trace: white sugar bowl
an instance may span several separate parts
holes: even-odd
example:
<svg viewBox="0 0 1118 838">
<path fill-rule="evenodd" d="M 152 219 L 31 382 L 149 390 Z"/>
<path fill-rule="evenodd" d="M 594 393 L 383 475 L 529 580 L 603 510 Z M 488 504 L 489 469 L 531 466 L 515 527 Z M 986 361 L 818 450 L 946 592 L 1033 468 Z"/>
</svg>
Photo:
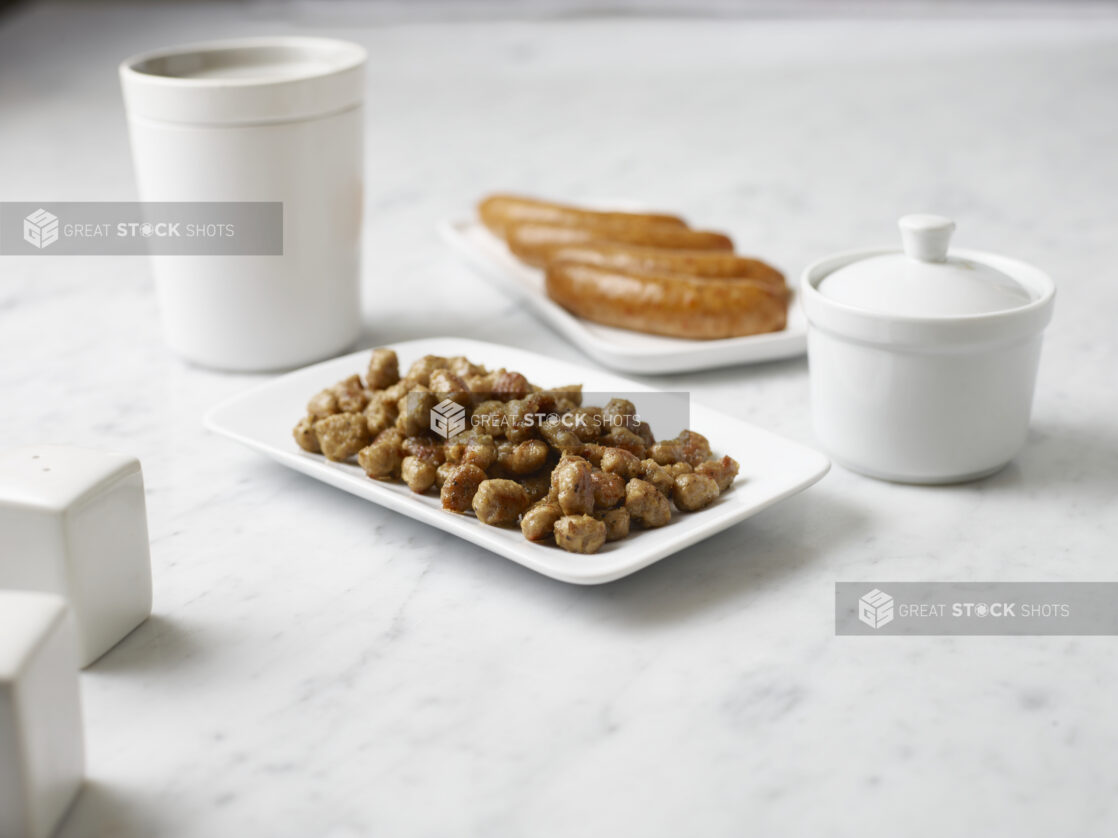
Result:
<svg viewBox="0 0 1118 838">
<path fill-rule="evenodd" d="M 802 276 L 802 301 L 809 322 L 808 345 L 813 416 L 817 438 L 834 460 L 853 470 L 884 480 L 925 484 L 959 482 L 987 476 L 1007 464 L 1025 444 L 1044 328 L 1052 317 L 1055 292 L 1053 280 L 1033 266 L 998 255 L 947 249 L 955 223 L 937 215 L 908 215 L 900 220 L 903 249 L 874 249 L 839 253 L 811 264 Z"/>
</svg>

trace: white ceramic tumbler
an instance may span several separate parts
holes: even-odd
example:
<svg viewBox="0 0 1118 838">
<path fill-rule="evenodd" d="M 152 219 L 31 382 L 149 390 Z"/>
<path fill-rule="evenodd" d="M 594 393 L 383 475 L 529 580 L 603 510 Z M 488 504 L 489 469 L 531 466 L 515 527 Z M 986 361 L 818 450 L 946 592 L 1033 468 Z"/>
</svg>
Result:
<svg viewBox="0 0 1118 838">
<path fill-rule="evenodd" d="M 271 37 L 183 46 L 135 56 L 122 63 L 120 70 L 140 197 L 147 202 L 283 202 L 283 255 L 220 255 L 153 256 L 156 290 L 167 340 L 174 351 L 197 364 L 227 370 L 250 371 L 290 368 L 339 353 L 355 341 L 360 327 L 360 239 L 363 193 L 363 105 L 365 50 L 356 44 L 330 39 L 299 37 Z"/>
</svg>

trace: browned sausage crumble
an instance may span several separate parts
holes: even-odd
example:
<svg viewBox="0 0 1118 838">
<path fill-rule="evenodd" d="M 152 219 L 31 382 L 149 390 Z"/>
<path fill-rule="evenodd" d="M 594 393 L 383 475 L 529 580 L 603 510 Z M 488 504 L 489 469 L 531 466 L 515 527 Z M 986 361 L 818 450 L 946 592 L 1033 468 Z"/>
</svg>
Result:
<svg viewBox="0 0 1118 838">
<path fill-rule="evenodd" d="M 371 479 L 404 483 L 415 494 L 438 493 L 444 510 L 463 514 L 472 511 L 480 522 L 494 526 L 519 526 L 527 541 L 553 543 L 571 553 L 596 553 L 605 543 L 625 538 L 634 529 L 663 527 L 671 522 L 673 504 L 682 513 L 707 508 L 732 485 L 740 467 L 730 456 L 715 457 L 705 436 L 687 429 L 675 439 L 656 441 L 648 425 L 637 420 L 637 407 L 624 398 L 610 399 L 604 407 L 583 405 L 581 384 L 545 389 L 532 384 L 523 374 L 505 369 L 489 370 L 462 357 L 424 356 L 401 375 L 396 351 L 383 347 L 373 351 L 364 380 L 356 374 L 314 395 L 292 433 L 303 451 L 342 463 L 354 458 Z M 445 439 L 434 433 L 431 410 L 446 408 L 446 416 L 460 410 L 466 429 Z"/>
</svg>

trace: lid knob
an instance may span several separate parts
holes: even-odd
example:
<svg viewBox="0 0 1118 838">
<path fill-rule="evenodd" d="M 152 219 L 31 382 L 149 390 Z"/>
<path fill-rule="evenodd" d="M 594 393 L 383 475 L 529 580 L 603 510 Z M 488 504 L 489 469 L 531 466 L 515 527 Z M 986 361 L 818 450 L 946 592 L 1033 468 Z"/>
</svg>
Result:
<svg viewBox="0 0 1118 838">
<path fill-rule="evenodd" d="M 941 263 L 946 261 L 950 238 L 956 226 L 952 220 L 941 216 L 926 214 L 913 214 L 902 217 L 899 221 L 904 252 L 908 258 L 919 261 Z"/>
</svg>

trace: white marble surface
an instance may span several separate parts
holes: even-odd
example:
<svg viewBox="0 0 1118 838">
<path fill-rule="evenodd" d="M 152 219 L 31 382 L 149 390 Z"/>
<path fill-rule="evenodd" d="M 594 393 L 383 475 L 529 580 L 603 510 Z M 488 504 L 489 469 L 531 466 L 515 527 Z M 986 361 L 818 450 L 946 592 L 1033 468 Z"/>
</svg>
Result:
<svg viewBox="0 0 1118 838">
<path fill-rule="evenodd" d="M 623 582 L 588 590 L 552 582 L 447 536 L 286 471 L 200 430 L 202 411 L 255 380 L 186 368 L 162 348 L 146 263 L 138 258 L 3 258 L 0 262 L 0 388 L 5 444 L 55 442 L 120 448 L 142 458 L 148 488 L 157 616 L 82 676 L 91 781 L 62 836 L 801 835 L 1115 835 L 1118 648 L 1113 638 L 835 638 L 832 605 L 835 580 L 1114 579 L 1118 520 L 1117 262 L 1118 176 L 1118 22 L 1113 18 L 892 22 L 568 20 L 524 23 L 352 27 L 270 19 L 271 6 L 153 4 L 118 8 L 41 5 L 0 20 L 0 200 L 127 199 L 134 195 L 114 66 L 125 54 L 169 42 L 240 33 L 310 31 L 345 35 L 369 45 L 368 180 L 368 343 L 444 333 L 489 338 L 497 325 L 508 342 L 576 361 L 581 356 L 470 274 L 434 237 L 434 224 L 496 186 L 564 196 L 631 195 L 721 226 L 792 273 L 831 250 L 891 239 L 899 213 L 929 208 L 956 218 L 959 244 L 1014 254 L 1049 269 L 1060 285 L 1056 317 L 1046 340 L 1030 447 L 1002 474 L 971 486 L 931 489 L 884 485 L 837 469 L 809 492 Z M 810 442 L 805 361 L 798 360 L 669 379 L 665 383 L 792 438 Z"/>
</svg>

